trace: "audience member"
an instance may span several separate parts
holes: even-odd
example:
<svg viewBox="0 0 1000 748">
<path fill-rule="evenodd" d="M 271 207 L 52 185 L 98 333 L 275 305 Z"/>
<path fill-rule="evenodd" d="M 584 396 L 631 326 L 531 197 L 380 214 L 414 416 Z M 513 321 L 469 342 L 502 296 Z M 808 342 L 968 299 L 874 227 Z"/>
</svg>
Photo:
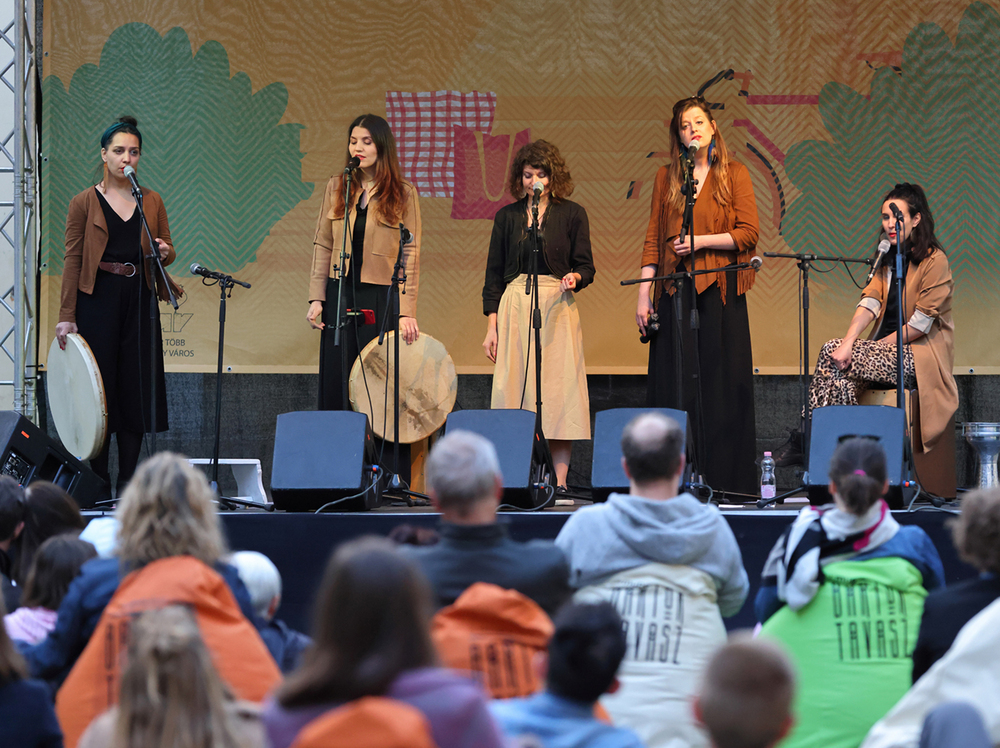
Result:
<svg viewBox="0 0 1000 748">
<path fill-rule="evenodd" d="M 721 616 L 734 616 L 744 604 L 749 585 L 736 539 L 717 507 L 705 505 L 688 493 L 677 494 L 684 467 L 684 435 L 677 423 L 657 412 L 641 414 L 626 426 L 622 436 L 623 467 L 630 483 L 630 495 L 612 494 L 607 503 L 581 509 L 570 517 L 555 541 L 570 561 L 570 584 L 580 589 L 577 601 L 609 600 L 623 617 L 628 647 L 619 675 L 621 690 L 600 700 L 615 722 L 631 728 L 652 748 L 683 743 L 693 746 L 707 746 L 707 736 L 695 723 L 688 704 L 703 669 L 714 651 L 724 644 L 726 635 Z"/>
<path fill-rule="evenodd" d="M 431 612 L 431 598 L 428 586 L 416 565 L 401 555 L 384 539 L 364 538 L 343 544 L 328 563 L 317 599 L 312 647 L 307 651 L 299 668 L 286 679 L 264 711 L 264 722 L 272 748 L 289 748 L 303 728 L 340 706 L 366 696 L 382 696 L 401 701 L 419 709 L 429 721 L 435 744 L 440 748 L 489 748 L 503 746 L 502 737 L 487 708 L 483 694 L 473 682 L 449 671 L 434 667 L 435 656 L 428 629 Z"/>
<path fill-rule="evenodd" d="M 474 433 L 458 430 L 449 433 L 434 445 L 426 462 L 425 477 L 432 504 L 441 512 L 440 542 L 429 546 L 403 546 L 402 551 L 418 562 L 430 582 L 439 607 L 450 605 L 474 582 L 483 582 L 518 591 L 536 602 L 551 616 L 571 596 L 567 580 L 568 569 L 562 552 L 549 541 L 516 542 L 509 537 L 506 526 L 498 523 L 496 513 L 504 489 L 495 448 L 489 440 Z"/>
<path fill-rule="evenodd" d="M 62 734 L 51 701 L 50 692 L 44 683 L 27 679 L 27 670 L 24 662 L 4 628 L 0 626 L 0 746 L 15 748 L 63 748 Z M 6 611 L 0 600 L 0 615 Z"/>
<path fill-rule="evenodd" d="M 68 534 L 51 537 L 41 544 L 36 553 L 24 589 L 21 607 L 4 617 L 4 624 L 10 638 L 34 644 L 45 638 L 55 625 L 58 610 L 71 582 L 75 579 L 84 563 L 97 555 L 93 545 Z"/>
<path fill-rule="evenodd" d="M 642 748 L 642 744 L 635 732 L 599 721 L 594 715 L 595 704 L 602 694 L 615 692 L 619 686 L 616 675 L 626 647 L 621 618 L 610 603 L 570 604 L 562 608 L 555 618 L 555 631 L 548 645 L 547 654 L 541 653 L 535 658 L 538 674 L 546 683 L 544 691 L 528 698 L 492 701 L 489 707 L 506 734 L 513 741 L 534 737 L 542 748 Z"/>
<path fill-rule="evenodd" d="M 265 624 L 260 633 L 283 673 L 287 674 L 297 667 L 303 652 L 312 641 L 307 636 L 290 628 L 282 620 L 274 618 L 281 604 L 282 580 L 276 565 L 265 555 L 255 551 L 240 551 L 232 554 L 228 560 L 234 566 L 247 589 L 255 612 Z"/>
<path fill-rule="evenodd" d="M 24 528 L 24 491 L 14 478 L 6 475 L 0 475 L 0 586 L 7 609 L 12 610 L 17 606 L 19 592 L 13 583 L 12 561 L 9 554 L 11 546 Z"/>
<path fill-rule="evenodd" d="M 883 716 L 909 687 L 912 666 L 911 653 L 927 591 L 943 584 L 943 568 L 937 552 L 926 533 L 919 526 L 899 526 L 882 497 L 888 488 L 885 452 L 875 440 L 856 438 L 841 442 L 831 458 L 829 472 L 833 505 L 805 508 L 774 546 L 764 568 L 762 586 L 757 599 L 757 612 L 763 622 L 762 635 L 784 642 L 799 672 L 800 684 L 796 700 L 797 722 L 783 748 L 821 745 L 827 748 L 854 748 L 877 720 Z"/>
<path fill-rule="evenodd" d="M 133 746 L 148 748 L 264 748 L 264 733 L 258 706 L 235 699 L 216 671 L 193 614 L 184 606 L 174 605 L 147 611 L 139 616 L 129 630 L 128 661 L 121 678 L 118 704 L 95 719 L 86 730 L 77 745 L 81 748 L 127 748 Z"/>
<path fill-rule="evenodd" d="M 913 654 L 913 682 L 919 679 L 951 646 L 960 629 L 974 616 L 1000 596 L 1000 489 L 970 492 L 963 497 L 961 504 L 961 515 L 952 527 L 954 542 L 961 558 L 979 571 L 979 576 L 932 592 L 925 601 L 918 638 Z"/>
<path fill-rule="evenodd" d="M 747 636 L 738 635 L 715 654 L 705 671 L 699 692 L 693 703 L 695 716 L 708 732 L 713 748 L 769 748 L 778 744 L 787 734 L 793 723 L 791 708 L 794 692 L 794 674 L 788 658 L 778 646 L 765 640 L 754 640 Z"/>
<path fill-rule="evenodd" d="M 228 583 L 244 615 L 252 621 L 256 620 L 247 591 L 233 566 L 219 562 L 225 551 L 225 542 L 212 501 L 213 495 L 203 475 L 191 467 L 183 457 L 169 453 L 159 453 L 145 462 L 126 490 L 116 510 L 119 528 L 117 557 L 105 559 L 98 558 L 84 564 L 79 575 L 71 584 L 59 609 L 55 628 L 46 639 L 24 651 L 32 675 L 60 685 L 90 639 L 105 608 L 126 575 L 161 559 L 182 556 L 191 556 L 214 568 Z"/>
</svg>

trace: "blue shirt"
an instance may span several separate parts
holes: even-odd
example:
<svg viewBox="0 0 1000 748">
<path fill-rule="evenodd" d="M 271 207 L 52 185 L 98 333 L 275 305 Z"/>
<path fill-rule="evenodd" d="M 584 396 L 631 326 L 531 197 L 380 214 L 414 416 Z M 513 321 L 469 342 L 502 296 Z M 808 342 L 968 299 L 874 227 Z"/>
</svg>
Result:
<svg viewBox="0 0 1000 748">
<path fill-rule="evenodd" d="M 643 744 L 637 735 L 630 730 L 613 726 L 597 720 L 593 713 L 593 706 L 569 700 L 548 692 L 543 692 L 525 699 L 497 700 L 490 702 L 490 710 L 507 737 L 512 739 L 532 735 L 546 748 L 643 748 Z"/>
</svg>

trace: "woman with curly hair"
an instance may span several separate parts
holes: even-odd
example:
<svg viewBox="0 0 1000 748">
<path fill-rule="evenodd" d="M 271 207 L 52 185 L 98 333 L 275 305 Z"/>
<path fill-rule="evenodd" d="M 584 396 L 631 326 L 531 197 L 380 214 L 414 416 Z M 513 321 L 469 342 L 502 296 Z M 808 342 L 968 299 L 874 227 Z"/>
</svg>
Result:
<svg viewBox="0 0 1000 748">
<path fill-rule="evenodd" d="M 420 209 L 416 189 L 403 179 L 398 160 L 395 139 L 386 120 L 374 114 L 365 114 L 358 117 L 349 125 L 344 171 L 354 171 L 345 211 L 344 174 L 334 175 L 328 182 L 315 232 L 307 320 L 313 328 L 321 330 L 319 410 L 340 410 L 351 409 L 346 400 L 346 379 L 359 352 L 378 335 L 383 320 L 388 313 L 386 287 L 391 285 L 403 225 L 412 238 L 404 247 L 404 282 L 399 298 L 399 332 L 407 345 L 417 340 L 419 333 L 416 317 L 421 229 Z M 356 317 L 350 317 L 342 331 L 341 347 L 334 347 L 334 336 L 339 314 L 335 306 L 340 278 L 340 255 L 346 227 L 348 259 L 342 298 L 344 307 L 353 310 L 370 309 L 375 312 L 376 324 L 362 326 Z M 361 163 L 355 170 L 350 166 L 354 157 Z"/>
<path fill-rule="evenodd" d="M 535 410 L 534 337 L 530 322 L 531 298 L 525 293 L 535 243 L 531 231 L 534 194 L 536 195 L 541 244 L 538 259 L 539 304 L 542 316 L 542 427 L 553 457 L 558 487 L 565 490 L 573 440 L 585 440 L 591 438 L 589 402 L 581 327 L 574 294 L 591 283 L 596 273 L 592 256 L 587 213 L 582 206 L 567 199 L 574 190 L 571 175 L 557 147 L 541 139 L 522 147 L 513 161 L 507 187 L 515 202 L 500 209 L 495 216 L 483 291 L 484 314 L 489 318 L 483 348 L 495 366 L 490 407 Z"/>
<path fill-rule="evenodd" d="M 681 271 L 715 269 L 722 272 L 699 275 L 684 283 L 680 320 L 675 316 L 673 284 L 643 282 L 639 286 L 636 320 L 640 333 L 650 338 L 647 390 L 648 406 L 683 409 L 692 417 L 697 444 L 706 446 L 706 454 L 696 454 L 697 468 L 713 488 L 746 493 L 756 493 L 754 396 L 752 377 L 752 354 L 746 294 L 754 284 L 754 270 L 722 271 L 729 265 L 747 262 L 754 256 L 759 233 L 757 210 L 749 170 L 731 157 L 721 131 L 704 99 L 698 95 L 675 103 L 670 128 L 670 163 L 658 170 L 653 188 L 651 210 L 641 261 L 641 278 L 651 278 Z M 693 246 L 690 226 L 682 226 L 685 209 L 681 155 L 697 144 L 694 157 L 695 201 L 693 212 Z M 694 339 L 688 320 L 694 290 L 699 321 L 697 358 L 694 354 Z M 683 402 L 677 402 L 676 345 L 678 335 L 682 354 Z M 694 360 L 700 363 L 700 375 L 695 379 Z M 701 419 L 697 418 L 700 382 Z M 700 422 L 705 433 L 696 434 Z"/>
</svg>

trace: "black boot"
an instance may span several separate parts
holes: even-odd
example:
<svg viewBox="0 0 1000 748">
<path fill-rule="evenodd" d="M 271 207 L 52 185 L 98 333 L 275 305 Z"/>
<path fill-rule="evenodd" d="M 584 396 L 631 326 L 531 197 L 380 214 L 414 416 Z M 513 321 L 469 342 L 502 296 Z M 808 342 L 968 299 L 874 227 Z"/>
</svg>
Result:
<svg viewBox="0 0 1000 748">
<path fill-rule="evenodd" d="M 783 467 L 804 466 L 805 455 L 804 454 L 804 441 L 802 432 L 798 429 L 794 429 L 789 431 L 789 436 L 786 442 L 782 445 L 773 453 L 773 457 L 776 467 Z"/>
</svg>

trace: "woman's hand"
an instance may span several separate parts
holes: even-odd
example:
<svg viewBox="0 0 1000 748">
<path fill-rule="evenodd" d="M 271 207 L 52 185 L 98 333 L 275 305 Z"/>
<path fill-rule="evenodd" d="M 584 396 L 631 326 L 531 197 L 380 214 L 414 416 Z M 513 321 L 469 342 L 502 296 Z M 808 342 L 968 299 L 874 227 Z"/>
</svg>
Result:
<svg viewBox="0 0 1000 748">
<path fill-rule="evenodd" d="M 403 339 L 408 345 L 413 343 L 419 338 L 419 330 L 417 322 L 415 318 L 401 315 L 399 318 L 399 330 Z"/>
<path fill-rule="evenodd" d="M 691 254 L 690 234 L 682 237 L 680 236 L 674 240 L 673 245 L 674 250 L 677 255 L 683 257 Z"/>
<path fill-rule="evenodd" d="M 158 238 L 155 239 L 159 252 L 161 261 L 166 259 L 169 253 L 170 248 L 168 244 L 163 240 Z"/>
<path fill-rule="evenodd" d="M 497 319 L 497 314 L 489 314 L 487 333 L 483 343 L 484 351 L 491 362 L 496 363 L 496 358 L 498 342 Z"/>
<path fill-rule="evenodd" d="M 852 358 L 852 354 L 853 342 L 845 339 L 841 343 L 833 352 L 831 355 L 834 365 L 841 371 L 846 371 L 850 366 Z"/>
<path fill-rule="evenodd" d="M 323 302 L 319 301 L 312 301 L 306 316 L 307 320 L 313 329 L 324 329 L 325 325 L 322 321 Z"/>
<path fill-rule="evenodd" d="M 582 280 L 582 276 L 578 273 L 570 272 L 560 280 L 560 291 L 564 292 L 576 289 L 578 281 Z"/>
<path fill-rule="evenodd" d="M 650 316 L 654 310 L 652 302 L 647 292 L 640 291 L 637 307 L 636 316 L 636 321 L 641 335 L 646 335 L 646 327 Z"/>
<path fill-rule="evenodd" d="M 66 336 L 71 333 L 78 333 L 78 326 L 73 322 L 59 322 L 56 327 L 56 336 L 61 350 L 65 350 L 66 344 Z"/>
</svg>

